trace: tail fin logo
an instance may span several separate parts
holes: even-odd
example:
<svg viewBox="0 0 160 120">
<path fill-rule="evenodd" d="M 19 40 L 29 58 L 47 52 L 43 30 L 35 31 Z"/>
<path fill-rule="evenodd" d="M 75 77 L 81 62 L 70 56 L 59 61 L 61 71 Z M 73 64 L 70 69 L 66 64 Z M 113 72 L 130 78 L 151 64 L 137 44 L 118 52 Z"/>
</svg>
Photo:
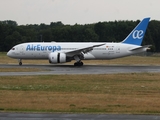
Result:
<svg viewBox="0 0 160 120">
<path fill-rule="evenodd" d="M 129 44 L 136 45 L 140 46 L 141 45 L 146 31 L 150 18 L 144 18 L 130 33 L 122 42 L 123 43 Z"/>
<path fill-rule="evenodd" d="M 143 37 L 143 35 L 144 31 L 142 30 L 135 30 L 132 35 L 133 39 L 142 39 Z"/>
</svg>

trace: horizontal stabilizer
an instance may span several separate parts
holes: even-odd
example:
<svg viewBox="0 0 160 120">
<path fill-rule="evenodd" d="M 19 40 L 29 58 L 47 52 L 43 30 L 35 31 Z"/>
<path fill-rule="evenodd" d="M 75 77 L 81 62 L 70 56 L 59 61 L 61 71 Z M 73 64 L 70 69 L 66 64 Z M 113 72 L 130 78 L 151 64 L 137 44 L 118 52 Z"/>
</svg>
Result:
<svg viewBox="0 0 160 120">
<path fill-rule="evenodd" d="M 129 50 L 131 51 L 135 51 L 145 49 L 147 49 L 151 46 L 153 45 L 144 45 L 146 46 L 141 46 L 137 48 L 131 49 Z"/>
</svg>

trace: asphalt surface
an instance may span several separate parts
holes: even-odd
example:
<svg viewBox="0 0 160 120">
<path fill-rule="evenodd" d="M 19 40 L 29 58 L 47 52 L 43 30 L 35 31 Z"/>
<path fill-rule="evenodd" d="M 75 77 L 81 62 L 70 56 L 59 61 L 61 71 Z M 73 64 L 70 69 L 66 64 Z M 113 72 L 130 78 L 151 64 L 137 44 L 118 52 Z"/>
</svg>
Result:
<svg viewBox="0 0 160 120">
<path fill-rule="evenodd" d="M 160 73 L 160 66 L 139 65 L 85 65 L 81 67 L 75 67 L 72 65 L 23 65 L 21 66 L 13 64 L 9 64 L 3 65 L 5 64 L 0 64 L 0 68 L 11 68 L 9 69 L 18 68 L 36 68 L 40 69 L 40 71 L 30 72 L 0 72 L 0 76 L 9 76 L 28 75 L 52 75 L 56 74 L 60 75 L 71 74 L 108 74 L 127 73 Z M 129 115 L 111 114 L 46 114 L 40 113 L 34 114 L 28 113 L 0 113 L 0 120 L 47 120 L 160 120 L 160 116 L 156 115 Z"/>
<path fill-rule="evenodd" d="M 0 76 L 7 76 L 27 75 L 52 75 L 56 74 L 60 75 L 71 74 L 109 74 L 126 73 L 147 73 L 152 72 L 159 73 L 160 71 L 160 66 L 156 66 L 142 65 L 87 65 L 80 67 L 76 67 L 72 65 L 23 65 L 21 66 L 13 64 L 5 64 L 7 65 L 2 64 L 1 63 L 0 68 L 11 68 L 9 69 L 18 68 L 36 68 L 40 69 L 40 71 L 28 72 L 0 72 Z"/>
<path fill-rule="evenodd" d="M 37 114 L 21 113 L 0 113 L 0 120 L 160 120 L 160 116 L 156 115 L 126 115 L 110 114 L 39 114 L 41 113 Z"/>
</svg>

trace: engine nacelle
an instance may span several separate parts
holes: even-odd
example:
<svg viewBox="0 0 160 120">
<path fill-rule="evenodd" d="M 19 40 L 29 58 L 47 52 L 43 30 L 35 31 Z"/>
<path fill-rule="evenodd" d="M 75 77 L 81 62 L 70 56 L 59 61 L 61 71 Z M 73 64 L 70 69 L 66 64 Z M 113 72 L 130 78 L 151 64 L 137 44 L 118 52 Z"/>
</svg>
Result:
<svg viewBox="0 0 160 120">
<path fill-rule="evenodd" d="M 48 57 L 49 59 L 50 64 L 51 63 L 56 63 L 54 64 L 59 63 L 63 63 L 67 62 L 66 59 L 66 54 L 65 53 L 61 53 L 53 52 L 54 53 L 50 53 Z"/>
</svg>

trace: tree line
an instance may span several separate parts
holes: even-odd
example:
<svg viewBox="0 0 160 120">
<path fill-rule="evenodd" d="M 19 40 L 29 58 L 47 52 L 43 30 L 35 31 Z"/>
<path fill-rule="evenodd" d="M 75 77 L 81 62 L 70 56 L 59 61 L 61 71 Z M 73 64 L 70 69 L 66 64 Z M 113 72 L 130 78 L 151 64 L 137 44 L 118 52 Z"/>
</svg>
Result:
<svg viewBox="0 0 160 120">
<path fill-rule="evenodd" d="M 0 51 L 7 51 L 17 44 L 27 42 L 41 42 L 39 41 L 48 42 L 54 41 L 59 42 L 119 42 L 123 40 L 132 30 L 140 21 L 139 20 L 135 21 L 122 21 L 104 22 L 100 22 L 92 24 L 78 25 L 80 24 L 70 25 L 65 25 L 60 21 L 56 22 L 52 22 L 48 25 L 44 24 L 43 23 L 39 25 L 35 24 L 29 25 L 18 25 L 16 21 L 7 20 L 5 21 L 0 21 Z M 152 45 L 150 52 L 160 52 L 160 21 L 152 20 L 150 22 L 145 35 L 142 45 Z"/>
</svg>

